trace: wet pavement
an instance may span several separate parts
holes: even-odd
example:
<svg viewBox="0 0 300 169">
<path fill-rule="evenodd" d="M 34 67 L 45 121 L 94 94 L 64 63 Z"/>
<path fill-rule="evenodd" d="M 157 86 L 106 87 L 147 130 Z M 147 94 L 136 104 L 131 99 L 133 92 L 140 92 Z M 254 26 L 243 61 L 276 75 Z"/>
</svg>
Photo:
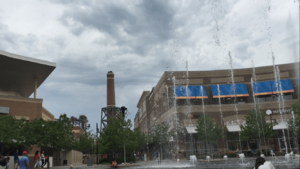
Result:
<svg viewBox="0 0 300 169">
<path fill-rule="evenodd" d="M 187 160 L 183 160 L 178 162 L 177 161 L 167 160 L 163 160 L 160 165 L 159 163 L 158 165 L 158 161 L 139 161 L 134 164 L 136 164 L 140 166 L 131 167 L 127 167 L 125 168 L 140 169 L 149 169 L 153 168 L 164 169 L 179 168 L 177 169 L 185 168 L 194 169 L 205 168 L 209 168 L 214 169 L 212 168 L 221 169 L 225 168 L 236 169 L 253 169 L 254 167 L 254 162 L 256 158 L 247 158 L 242 162 L 240 159 L 236 158 L 230 158 L 226 161 L 217 161 L 203 162 L 203 160 L 197 160 L 197 161 L 193 163 Z M 296 160 L 287 163 L 284 158 L 285 157 L 279 157 L 276 161 L 270 157 L 266 157 L 265 159 L 272 162 L 272 163 L 276 169 L 300 169 L 300 161 Z M 85 165 L 74 165 L 73 169 L 106 169 L 110 168 L 110 165 L 97 165 L 89 166 Z M 53 167 L 53 169 L 68 169 L 71 167 L 67 166 L 55 166 L 57 167 Z"/>
</svg>

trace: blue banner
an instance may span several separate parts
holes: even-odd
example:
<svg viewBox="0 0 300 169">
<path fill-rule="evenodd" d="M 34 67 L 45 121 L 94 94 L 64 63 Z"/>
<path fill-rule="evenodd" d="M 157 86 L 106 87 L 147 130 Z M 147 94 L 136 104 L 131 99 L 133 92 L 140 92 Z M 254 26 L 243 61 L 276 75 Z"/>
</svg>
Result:
<svg viewBox="0 0 300 169">
<path fill-rule="evenodd" d="M 206 90 L 204 86 L 202 86 L 203 92 L 201 92 L 201 86 L 187 86 L 189 87 L 183 86 L 177 86 L 175 87 L 176 99 L 199 99 L 208 98 L 207 95 Z"/>
<path fill-rule="evenodd" d="M 277 87 L 276 85 L 276 81 L 269 81 L 259 82 L 253 83 L 254 95 L 268 95 L 280 93 L 280 88 L 279 86 L 281 83 L 282 93 L 289 93 L 294 92 L 293 86 L 291 80 L 292 79 L 285 79 L 278 81 Z"/>
<path fill-rule="evenodd" d="M 220 92 L 220 96 L 221 98 L 230 97 L 244 97 L 249 96 L 249 94 L 246 86 L 243 82 L 243 84 L 235 84 L 233 87 L 233 84 L 227 84 L 219 85 Z M 211 85 L 212 95 L 213 93 L 213 98 L 219 98 L 218 86 L 216 85 Z M 234 86 L 235 88 L 235 93 L 234 90 Z"/>
</svg>

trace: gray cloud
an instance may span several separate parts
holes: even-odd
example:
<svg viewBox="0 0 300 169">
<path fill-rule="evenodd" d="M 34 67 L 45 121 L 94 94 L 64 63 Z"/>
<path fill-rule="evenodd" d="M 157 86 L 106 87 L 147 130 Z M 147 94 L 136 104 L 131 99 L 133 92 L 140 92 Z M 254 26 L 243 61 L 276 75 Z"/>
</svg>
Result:
<svg viewBox="0 0 300 169">
<path fill-rule="evenodd" d="M 272 0 L 272 9 L 269 20 L 264 19 L 265 2 L 259 1 L 218 1 L 205 0 L 195 1 L 167 1 L 151 0 L 121 1 L 49 0 L 42 0 L 26 6 L 23 1 L 15 2 L 21 6 L 12 6 L 8 3 L 0 6 L 0 10 L 4 17 L 0 17 L 0 50 L 45 60 L 57 63 L 57 67 L 54 71 L 38 90 L 38 97 L 42 97 L 44 106 L 57 117 L 61 113 L 66 112 L 70 117 L 86 113 L 93 127 L 100 119 L 101 108 L 106 106 L 106 73 L 111 70 L 115 72 L 117 106 L 127 106 L 132 114 L 128 117 L 133 119 L 137 110 L 136 105 L 141 95 L 143 90 L 149 90 L 156 85 L 164 71 L 170 71 L 185 70 L 187 60 L 189 64 L 189 70 L 202 70 L 229 69 L 228 51 L 232 52 L 234 68 L 251 67 L 251 59 L 258 66 L 268 65 L 272 63 L 268 57 L 270 51 L 266 26 L 268 21 L 272 38 L 273 52 L 278 56 L 289 56 L 295 43 L 289 31 L 298 29 L 296 25 L 290 24 L 297 21 L 297 7 L 291 2 L 287 2 L 283 6 L 280 0 Z M 217 32 L 214 17 L 218 19 L 221 47 L 216 46 L 214 36 Z M 294 61 L 294 56 L 288 58 L 280 57 L 276 58 L 277 63 L 285 63 Z M 26 23 L 13 22 L 18 18 L 26 19 Z M 217 2 L 218 7 L 212 10 L 212 2 Z M 13 13 L 8 10 L 13 8 L 20 12 Z M 287 10 L 291 10 L 291 17 L 287 18 Z M 48 24 L 41 24 L 44 19 Z M 42 16 L 41 11 L 47 11 Z"/>
</svg>

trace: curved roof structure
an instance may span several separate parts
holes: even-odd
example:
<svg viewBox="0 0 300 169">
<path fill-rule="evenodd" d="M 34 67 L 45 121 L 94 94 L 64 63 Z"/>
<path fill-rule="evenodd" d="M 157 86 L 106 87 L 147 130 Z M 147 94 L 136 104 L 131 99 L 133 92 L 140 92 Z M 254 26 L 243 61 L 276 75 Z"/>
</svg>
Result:
<svg viewBox="0 0 300 169">
<path fill-rule="evenodd" d="M 39 87 L 46 79 L 52 72 L 56 67 L 56 63 L 41 60 L 23 56 L 10 53 L 0 50 L 0 90 L 8 92 L 13 92 L 23 97 L 29 97 L 34 91 L 35 79 L 37 79 L 37 87 Z"/>
</svg>

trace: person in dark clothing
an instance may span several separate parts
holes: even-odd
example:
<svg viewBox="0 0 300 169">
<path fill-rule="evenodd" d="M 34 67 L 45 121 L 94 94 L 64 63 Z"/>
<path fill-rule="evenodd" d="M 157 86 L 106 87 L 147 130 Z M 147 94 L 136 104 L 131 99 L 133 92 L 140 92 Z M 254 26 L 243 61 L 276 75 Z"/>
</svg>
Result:
<svg viewBox="0 0 300 169">
<path fill-rule="evenodd" d="M 4 167 L 7 165 L 7 161 L 6 160 L 2 155 L 1 153 L 0 155 L 0 165 Z"/>
<path fill-rule="evenodd" d="M 19 159 L 18 155 L 19 157 L 18 148 L 14 154 L 14 168 L 17 169 L 19 165 L 18 166 L 19 160 Z"/>
<path fill-rule="evenodd" d="M 256 169 L 260 168 L 258 167 L 264 164 L 265 163 L 265 159 L 261 157 L 258 157 L 256 160 L 255 165 L 255 169 Z"/>
</svg>

